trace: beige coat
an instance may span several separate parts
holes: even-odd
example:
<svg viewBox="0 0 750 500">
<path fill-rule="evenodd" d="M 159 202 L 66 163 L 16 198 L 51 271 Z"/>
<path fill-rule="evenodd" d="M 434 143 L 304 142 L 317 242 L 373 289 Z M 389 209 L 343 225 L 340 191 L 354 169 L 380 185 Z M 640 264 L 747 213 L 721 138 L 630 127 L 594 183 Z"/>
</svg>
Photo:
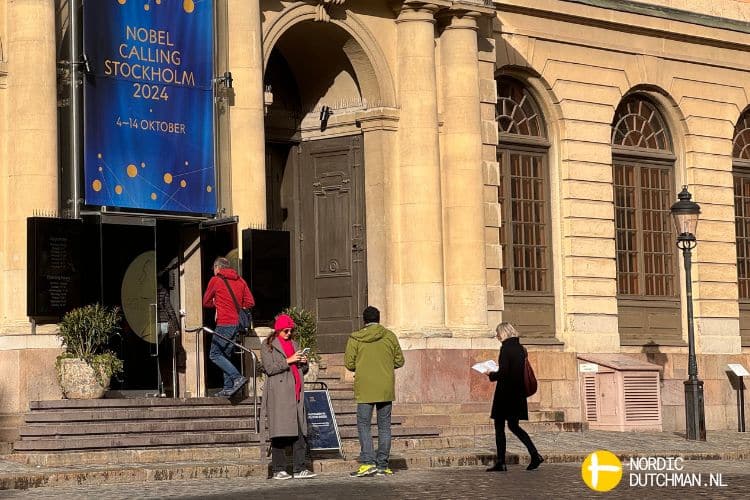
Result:
<svg viewBox="0 0 750 500">
<path fill-rule="evenodd" d="M 294 375 L 286 361 L 287 357 L 276 337 L 270 347 L 264 342 L 261 347 L 261 361 L 267 377 L 265 382 L 263 396 L 263 408 L 267 417 L 269 437 L 299 436 L 298 425 L 303 435 L 307 436 L 306 412 L 304 405 L 304 393 L 300 398 L 300 402 L 296 401 Z M 299 367 L 304 382 L 304 375 L 308 370 L 308 365 L 304 364 Z M 293 341 L 295 351 L 299 350 L 298 344 Z"/>
</svg>

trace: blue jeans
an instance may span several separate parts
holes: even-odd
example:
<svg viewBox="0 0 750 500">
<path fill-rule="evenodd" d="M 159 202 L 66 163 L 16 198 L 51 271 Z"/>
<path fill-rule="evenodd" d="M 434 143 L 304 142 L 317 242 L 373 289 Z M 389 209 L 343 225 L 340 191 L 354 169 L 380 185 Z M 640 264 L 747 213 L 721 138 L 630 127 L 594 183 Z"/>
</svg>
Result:
<svg viewBox="0 0 750 500">
<path fill-rule="evenodd" d="M 360 463 L 364 464 L 375 465 L 379 468 L 387 468 L 390 453 L 391 443 L 391 420 L 392 402 L 380 402 L 376 403 L 357 403 L 357 424 L 361 453 L 359 459 Z M 373 407 L 377 407 L 378 444 L 377 457 L 373 451 L 373 442 L 371 432 L 371 423 Z"/>
<path fill-rule="evenodd" d="M 214 335 L 212 338 L 209 355 L 209 359 L 222 370 L 224 383 L 223 389 L 228 390 L 232 389 L 235 380 L 242 376 L 230 360 L 234 346 L 224 339 Z M 234 341 L 237 333 L 237 325 L 233 326 L 217 325 L 215 332 Z"/>
</svg>

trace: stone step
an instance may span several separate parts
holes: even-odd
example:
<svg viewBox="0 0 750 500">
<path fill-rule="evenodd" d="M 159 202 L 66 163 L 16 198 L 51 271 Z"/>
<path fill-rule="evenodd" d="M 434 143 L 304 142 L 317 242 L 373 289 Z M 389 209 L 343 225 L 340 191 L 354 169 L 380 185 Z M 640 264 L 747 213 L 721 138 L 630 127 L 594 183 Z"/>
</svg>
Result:
<svg viewBox="0 0 750 500">
<path fill-rule="evenodd" d="M 337 380 L 336 381 L 326 382 L 327 387 L 329 391 L 347 391 L 351 394 L 351 398 L 354 399 L 353 392 L 354 390 L 353 383 L 345 382 L 341 382 Z"/>
<path fill-rule="evenodd" d="M 0 474 L 0 489 L 26 489 L 42 487 L 59 487 L 72 486 L 85 488 L 104 484 L 139 483 L 168 480 L 175 481 L 256 477 L 265 478 L 269 477 L 269 461 L 247 459 L 228 464 L 223 459 L 199 462 L 189 461 L 147 463 L 139 462 L 117 465 L 111 464 L 101 468 L 84 469 L 46 470 L 39 472 L 8 474 Z M 391 455 L 391 466 L 394 470 L 419 469 L 466 466 L 485 466 L 494 462 L 494 455 L 489 451 L 457 449 L 443 452 L 435 452 L 431 450 L 396 452 Z M 311 466 L 316 473 L 344 474 L 357 468 L 356 454 L 345 457 L 314 459 Z M 512 464 L 528 462 L 528 456 L 508 455 L 505 462 Z"/>
<path fill-rule="evenodd" d="M 244 430 L 232 432 L 191 433 L 159 433 L 142 435 L 110 434 L 105 436 L 52 439 L 35 439 L 18 441 L 14 445 L 14 451 L 49 451 L 118 448 L 169 446 L 200 445 L 233 444 L 258 442 L 259 438 L 255 433 Z"/>
<path fill-rule="evenodd" d="M 440 433 L 439 429 L 432 427 L 413 427 L 393 426 L 391 430 L 392 438 L 410 437 L 420 437 L 427 436 L 438 437 Z M 345 426 L 339 428 L 339 434 L 342 439 L 354 439 L 358 438 L 358 432 L 356 426 Z M 377 437 L 378 433 L 377 426 L 372 426 L 372 435 Z"/>
<path fill-rule="evenodd" d="M 253 417 L 253 406 L 247 405 L 228 406 L 224 405 L 215 407 L 174 407 L 170 408 L 160 407 L 151 409 L 147 408 L 119 409 L 118 408 L 44 411 L 33 411 L 25 416 L 26 423 L 33 423 L 72 422 L 143 420 L 149 420 L 211 418 L 228 418 Z"/>
<path fill-rule="evenodd" d="M 183 432 L 254 430 L 255 426 L 254 419 L 250 418 L 225 419 L 183 420 L 170 419 L 166 420 L 132 421 L 111 421 L 104 423 L 74 422 L 54 424 L 44 423 L 28 424 L 21 427 L 19 433 L 24 440 L 48 436 L 69 436 L 119 434 Z"/>
<path fill-rule="evenodd" d="M 74 400 L 65 399 L 42 401 L 30 401 L 29 406 L 31 411 L 42 410 L 92 409 L 117 408 L 136 408 L 189 407 L 216 407 L 226 406 L 230 407 L 252 405 L 252 397 L 230 403 L 226 398 L 204 397 L 202 398 L 118 398 L 108 399 Z"/>
<path fill-rule="evenodd" d="M 565 415 L 564 411 L 540 410 L 538 411 L 529 411 L 529 422 L 565 422 Z"/>
<path fill-rule="evenodd" d="M 215 460 L 229 462 L 244 460 L 258 460 L 265 451 L 258 442 L 253 444 L 235 445 L 221 444 L 206 446 L 146 448 L 132 449 L 94 449 L 83 451 L 33 451 L 18 452 L 6 457 L 20 463 L 33 465 L 54 467 L 67 466 L 138 463 L 143 464 L 192 461 L 203 462 Z M 440 437 L 431 436 L 415 437 L 406 437 L 394 436 L 391 447 L 392 453 L 396 453 L 417 450 L 445 450 L 458 447 L 463 448 L 473 446 L 474 439 L 466 436 Z M 342 449 L 344 456 L 357 456 L 360 450 L 358 438 L 342 438 Z M 314 457 L 330 456 L 330 451 L 325 453 L 312 451 Z"/>
<path fill-rule="evenodd" d="M 120 434 L 141 433 L 216 431 L 229 430 L 254 429 L 254 420 L 251 414 L 241 418 L 179 419 L 144 420 L 138 421 L 116 420 L 108 420 L 104 423 L 77 421 L 52 422 L 48 421 L 26 423 L 19 429 L 20 435 L 23 439 L 30 439 L 40 436 L 64 436 L 106 434 L 116 433 Z M 355 413 L 335 414 L 338 427 L 356 426 L 357 418 Z M 392 416 L 392 425 L 402 425 L 405 421 L 406 417 Z M 431 425 L 433 424 L 416 420 L 409 421 L 407 425 Z M 372 423 L 376 424 L 378 416 L 373 412 Z"/>
<path fill-rule="evenodd" d="M 336 417 L 336 421 L 339 428 L 346 426 L 356 426 L 357 422 L 357 418 L 356 414 L 345 414 L 341 415 L 337 414 Z M 404 422 L 404 417 L 392 416 L 391 422 L 394 426 L 398 425 L 402 425 Z M 373 414 L 371 421 L 375 425 L 377 421 L 375 411 Z M 421 422 L 411 423 L 408 425 L 415 425 L 424 426 L 430 424 L 425 424 Z"/>
<path fill-rule="evenodd" d="M 440 431 L 440 437 L 464 436 L 483 437 L 494 436 L 494 423 L 488 419 L 488 423 L 484 424 L 469 424 L 435 425 Z M 520 423 L 521 428 L 530 433 L 553 432 L 582 432 L 588 430 L 588 423 L 574 422 L 524 422 Z M 509 433 L 506 426 L 506 434 Z"/>
</svg>

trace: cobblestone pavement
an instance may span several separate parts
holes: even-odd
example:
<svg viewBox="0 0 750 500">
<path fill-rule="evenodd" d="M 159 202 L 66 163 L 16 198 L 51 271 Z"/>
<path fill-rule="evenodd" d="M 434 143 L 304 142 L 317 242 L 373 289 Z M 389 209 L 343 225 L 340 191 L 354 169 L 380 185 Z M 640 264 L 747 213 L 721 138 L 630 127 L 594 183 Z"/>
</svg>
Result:
<svg viewBox="0 0 750 500">
<path fill-rule="evenodd" d="M 0 491 L 0 498 L 57 499 L 105 499 L 158 498 L 232 499 L 237 498 L 287 499 L 297 497 L 331 499 L 370 498 L 418 499 L 448 499 L 591 498 L 636 499 L 648 498 L 671 499 L 709 499 L 748 498 L 750 487 L 750 461 L 688 461 L 683 472 L 700 473 L 703 481 L 707 483 L 709 474 L 721 474 L 722 487 L 689 487 L 677 488 L 629 487 L 629 470 L 624 472 L 620 485 L 609 493 L 597 493 L 589 490 L 581 480 L 580 464 L 543 464 L 539 470 L 529 473 L 519 466 L 512 466 L 507 473 L 488 473 L 479 467 L 457 467 L 442 469 L 400 471 L 390 477 L 351 478 L 344 474 L 321 475 L 317 479 L 278 481 L 257 478 L 184 481 L 163 481 L 147 484 L 121 484 L 115 485 L 45 488 L 23 491 Z"/>
</svg>

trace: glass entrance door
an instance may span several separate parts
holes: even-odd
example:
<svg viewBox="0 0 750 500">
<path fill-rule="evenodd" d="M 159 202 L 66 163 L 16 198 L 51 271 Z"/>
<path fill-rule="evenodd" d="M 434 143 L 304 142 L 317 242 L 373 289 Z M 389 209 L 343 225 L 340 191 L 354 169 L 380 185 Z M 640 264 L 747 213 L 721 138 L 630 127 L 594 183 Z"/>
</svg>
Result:
<svg viewBox="0 0 750 500">
<path fill-rule="evenodd" d="M 221 257 L 227 258 L 238 273 L 242 275 L 239 252 L 237 224 L 238 220 L 236 216 L 231 218 L 221 219 L 204 222 L 200 226 L 201 265 L 202 271 L 202 290 L 205 291 L 209 280 L 213 275 L 213 263 L 216 258 Z M 206 387 L 208 394 L 213 394 L 223 386 L 223 380 L 222 371 L 209 360 L 210 345 L 211 339 L 207 334 L 204 338 L 203 350 L 205 354 L 206 378 Z M 203 308 L 203 324 L 213 328 L 215 324 L 215 310 Z M 241 357 L 237 354 L 232 361 L 241 370 Z"/>
<path fill-rule="evenodd" d="M 100 229 L 101 247 L 101 279 L 102 303 L 118 306 L 122 309 L 123 320 L 121 336 L 112 342 L 111 348 L 124 362 L 124 372 L 112 380 L 111 389 L 121 396 L 139 396 L 164 394 L 158 360 L 161 342 L 165 335 L 158 330 L 157 285 L 156 219 L 148 217 L 102 215 Z"/>
</svg>

